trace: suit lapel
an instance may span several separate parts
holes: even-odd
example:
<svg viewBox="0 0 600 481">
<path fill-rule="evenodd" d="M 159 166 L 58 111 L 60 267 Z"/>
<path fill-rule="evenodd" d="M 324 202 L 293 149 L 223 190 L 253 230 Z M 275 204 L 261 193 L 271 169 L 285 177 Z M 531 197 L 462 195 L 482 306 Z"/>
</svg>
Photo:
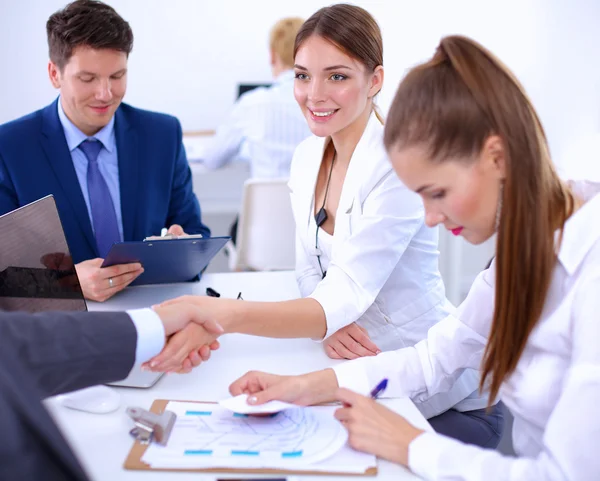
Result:
<svg viewBox="0 0 600 481">
<path fill-rule="evenodd" d="M 58 99 L 49 106 L 44 109 L 42 116 L 42 130 L 41 143 L 50 164 L 55 174 L 57 181 L 70 204 L 74 214 L 87 242 L 92 250 L 98 255 L 97 249 L 86 205 L 74 167 L 72 158 L 65 137 L 63 128 L 58 115 Z"/>
<path fill-rule="evenodd" d="M 140 171 L 137 133 L 132 127 L 121 106 L 115 114 L 115 132 L 117 148 L 121 205 L 124 241 L 140 240 L 136 234 L 135 227 L 138 197 L 138 178 Z"/>
</svg>

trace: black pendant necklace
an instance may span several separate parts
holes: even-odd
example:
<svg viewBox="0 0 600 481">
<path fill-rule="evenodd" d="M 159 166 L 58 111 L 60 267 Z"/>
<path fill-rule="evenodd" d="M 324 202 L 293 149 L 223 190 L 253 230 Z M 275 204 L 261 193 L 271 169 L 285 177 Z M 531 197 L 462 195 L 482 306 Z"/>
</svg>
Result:
<svg viewBox="0 0 600 481">
<path fill-rule="evenodd" d="M 318 237 L 319 229 L 323 223 L 327 220 L 327 213 L 325 208 L 333 167 L 334 162 L 336 158 L 336 154 L 335 151 L 331 161 L 331 165 L 327 182 L 326 187 L 323 203 L 320 209 L 315 215 L 315 221 L 317 226 L 315 236 L 315 249 L 317 253 L 317 258 L 322 275 L 322 279 L 324 279 L 326 275 L 326 271 L 324 271 L 321 262 L 321 256 L 320 251 L 318 247 Z"/>
<path fill-rule="evenodd" d="M 325 208 L 331 177 L 334 163 L 336 156 L 335 151 L 332 159 L 325 192 L 323 203 L 321 207 L 315 215 L 315 220 L 317 228 L 321 227 L 328 217 Z"/>
</svg>

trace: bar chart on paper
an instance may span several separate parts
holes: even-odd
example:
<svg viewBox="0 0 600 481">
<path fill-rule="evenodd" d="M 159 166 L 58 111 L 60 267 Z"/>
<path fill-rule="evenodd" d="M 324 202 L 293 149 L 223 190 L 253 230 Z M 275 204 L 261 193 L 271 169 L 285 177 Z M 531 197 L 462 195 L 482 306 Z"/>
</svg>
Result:
<svg viewBox="0 0 600 481">
<path fill-rule="evenodd" d="M 315 466 L 342 451 L 351 449 L 346 446 L 347 432 L 333 416 L 334 406 L 318 406 L 307 408 L 293 408 L 263 417 L 234 413 L 216 404 L 204 403 L 169 402 L 166 408 L 178 417 L 166 447 L 151 443 L 141 459 L 153 468 L 179 469 L 210 468 L 265 468 L 288 469 Z M 369 457 L 367 464 L 373 465 L 375 458 Z M 365 469 L 362 464 L 356 470 Z"/>
</svg>

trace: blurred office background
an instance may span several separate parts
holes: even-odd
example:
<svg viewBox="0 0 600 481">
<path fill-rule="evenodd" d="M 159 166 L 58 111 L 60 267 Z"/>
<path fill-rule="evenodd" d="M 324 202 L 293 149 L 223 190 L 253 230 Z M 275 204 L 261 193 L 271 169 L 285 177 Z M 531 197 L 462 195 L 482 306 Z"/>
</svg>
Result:
<svg viewBox="0 0 600 481">
<path fill-rule="evenodd" d="M 378 103 L 383 111 L 387 110 L 399 81 L 408 68 L 430 56 L 441 36 L 456 33 L 471 36 L 492 50 L 517 74 L 534 102 L 546 129 L 555 163 L 564 177 L 600 179 L 598 143 L 600 139 L 600 0 L 506 0 L 502 3 L 483 0 L 372 0 L 351 2 L 368 9 L 380 23 L 384 41 L 386 78 Z M 321 0 L 222 0 L 217 2 L 202 0 L 107 0 L 132 26 L 136 40 L 129 64 L 128 90 L 125 101 L 141 108 L 160 111 L 178 116 L 185 132 L 215 129 L 226 116 L 237 96 L 238 84 L 270 82 L 268 31 L 280 17 L 296 15 L 306 18 L 319 8 L 332 2 Z M 57 95 L 48 80 L 45 23 L 49 15 L 66 4 L 65 0 L 0 0 L 0 61 L 3 71 L 0 77 L 0 122 L 6 122 L 49 104 Z M 220 171 L 208 172 L 194 164 L 194 184 L 206 222 L 216 235 L 225 235 L 239 208 L 243 183 L 248 174 L 245 164 L 235 163 Z M 474 277 L 493 255 L 493 242 L 473 248 L 441 231 L 441 267 L 451 301 L 460 302 Z M 226 258 L 220 257 L 210 265 L 212 271 L 227 270 Z"/>
</svg>

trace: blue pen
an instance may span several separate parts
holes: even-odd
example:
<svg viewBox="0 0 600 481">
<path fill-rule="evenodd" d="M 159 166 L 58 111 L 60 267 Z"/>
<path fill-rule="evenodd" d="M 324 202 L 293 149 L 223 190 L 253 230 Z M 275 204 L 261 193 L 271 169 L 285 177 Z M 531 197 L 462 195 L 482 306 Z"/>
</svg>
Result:
<svg viewBox="0 0 600 481">
<path fill-rule="evenodd" d="M 371 391 L 370 396 L 373 399 L 377 399 L 379 395 L 383 393 L 387 386 L 388 380 L 389 379 L 385 378 Z"/>
</svg>

